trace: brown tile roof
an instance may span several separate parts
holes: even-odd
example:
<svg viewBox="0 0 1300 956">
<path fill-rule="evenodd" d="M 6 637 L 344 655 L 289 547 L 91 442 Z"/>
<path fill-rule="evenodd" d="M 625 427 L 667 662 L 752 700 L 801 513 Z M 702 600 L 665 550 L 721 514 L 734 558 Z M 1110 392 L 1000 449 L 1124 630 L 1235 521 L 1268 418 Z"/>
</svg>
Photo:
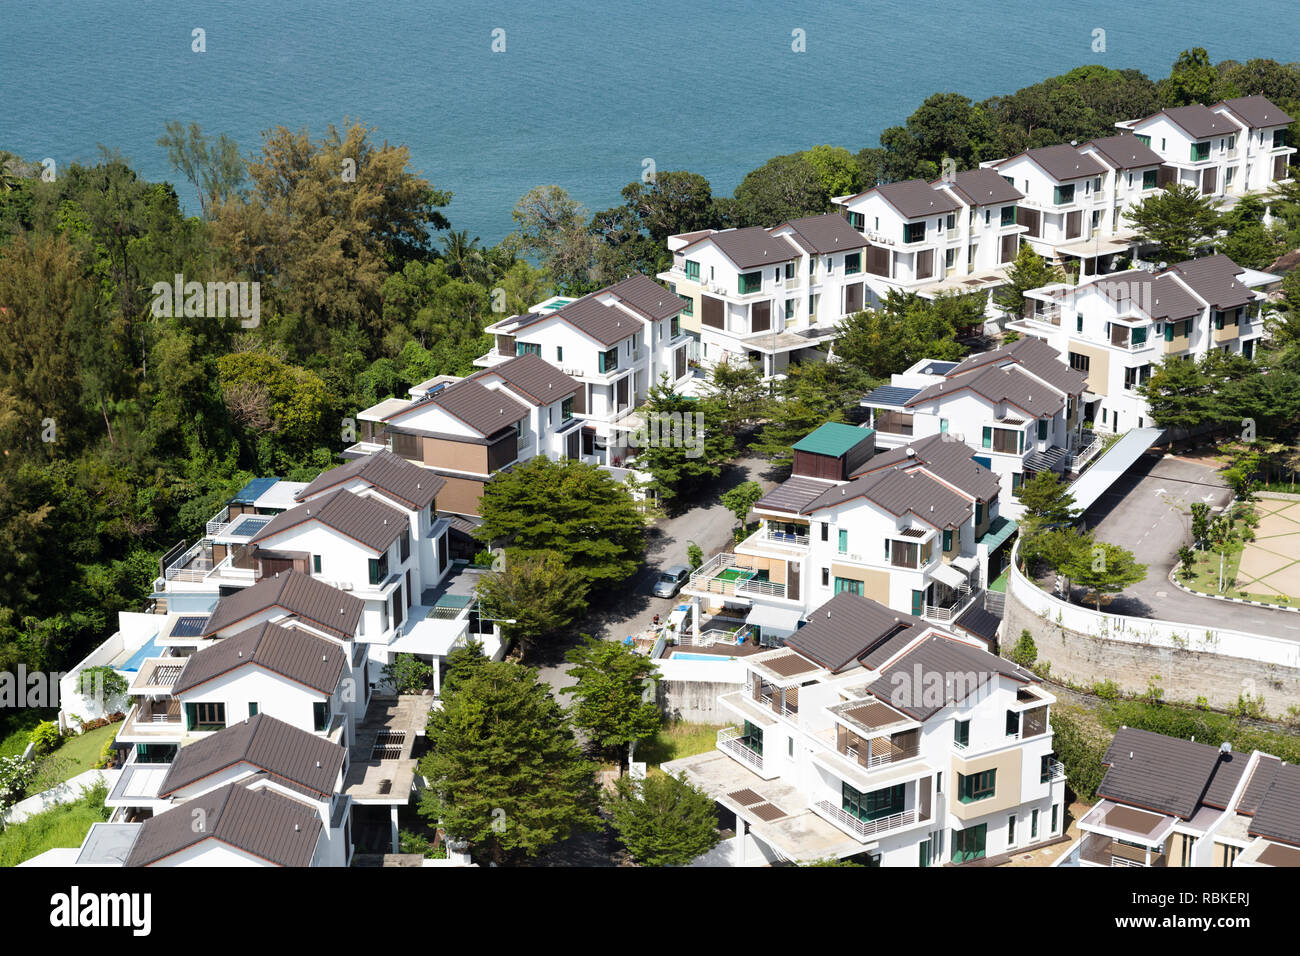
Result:
<svg viewBox="0 0 1300 956">
<path fill-rule="evenodd" d="M 1197 140 L 1219 135 L 1224 135 L 1238 132 L 1238 127 L 1228 118 L 1201 104 L 1193 104 L 1185 106 L 1165 109 L 1161 112 L 1172 122 Z M 1144 122 L 1162 114 L 1158 113 L 1146 118 Z"/>
<path fill-rule="evenodd" d="M 1248 832 L 1253 835 L 1294 845 L 1300 845 L 1300 766 L 1289 764 L 1281 764 L 1277 768 L 1271 784 L 1261 800 L 1255 813 Z"/>
<path fill-rule="evenodd" d="M 659 321 L 680 313 L 686 301 L 648 277 L 638 273 L 574 301 L 555 311 L 517 316 L 508 334 L 516 334 L 546 319 L 557 317 L 606 346 L 614 345 L 641 329 L 641 323 L 614 304 L 600 301 L 611 296 L 633 312 L 650 321 Z M 703 238 L 709 238 L 709 233 L 702 233 Z"/>
<path fill-rule="evenodd" d="M 626 305 L 653 321 L 660 321 L 679 314 L 686 304 L 685 300 L 671 292 L 654 280 L 640 273 L 636 273 L 595 293 L 596 296 L 613 295 Z"/>
<path fill-rule="evenodd" d="M 355 636 L 365 603 L 358 598 L 297 571 L 285 571 L 263 579 L 250 587 L 219 599 L 216 607 L 204 626 L 202 636 L 209 637 L 267 610 L 280 609 L 340 639 L 350 640 Z"/>
<path fill-rule="evenodd" d="M 1253 815 L 1270 787 L 1282 761 L 1275 757 L 1262 755 L 1258 761 L 1249 781 L 1238 802 L 1237 811 L 1247 815 Z"/>
<path fill-rule="evenodd" d="M 1033 337 L 1025 337 L 1015 342 L 990 351 L 969 356 L 945 375 L 951 379 L 990 364 L 1010 360 L 1014 361 L 1053 387 L 1066 394 L 1077 395 L 1086 389 L 1087 377 L 1060 360 L 1058 352 L 1044 341 Z"/>
<path fill-rule="evenodd" d="M 498 365 L 474 373 L 468 379 L 482 381 L 493 376 L 498 377 L 510 388 L 537 406 L 548 405 L 575 394 L 581 386 L 579 382 L 535 354 L 525 354 Z"/>
<path fill-rule="evenodd" d="M 377 552 L 383 552 L 411 526 L 408 515 L 372 497 L 364 497 L 343 489 L 338 489 L 276 515 L 250 539 L 250 543 L 263 544 L 298 526 L 315 521 L 348 537 Z"/>
<path fill-rule="evenodd" d="M 1122 273 L 1117 273 L 1102 277 L 1089 284 L 1120 309 L 1135 307 L 1156 320 L 1179 320 L 1200 315 L 1204 306 L 1167 272 L 1156 275 L 1140 269 Z"/>
<path fill-rule="evenodd" d="M 789 221 L 777 227 L 773 232 L 789 227 L 798 238 L 800 244 L 810 251 L 823 255 L 846 250 L 858 249 L 869 245 L 869 241 L 849 225 L 845 218 L 837 213 L 828 213 L 822 215 L 806 217 Z"/>
<path fill-rule="evenodd" d="M 528 416 L 529 408 L 507 393 L 486 388 L 477 381 L 466 379 L 430 395 L 385 418 L 388 422 L 433 405 L 440 408 L 483 436 L 488 438 Z"/>
<path fill-rule="evenodd" d="M 125 866 L 151 866 L 209 839 L 231 846 L 278 866 L 305 867 L 312 862 L 323 826 L 318 814 L 299 802 L 264 789 L 253 790 L 231 783 L 146 820 L 141 826 L 126 861 Z M 195 830 L 194 825 L 197 810 L 202 810 L 203 829 Z"/>
<path fill-rule="evenodd" d="M 945 482 L 982 501 L 991 501 L 1000 492 L 1000 482 L 995 474 L 974 460 L 975 451 L 961 441 L 945 440 L 944 435 L 933 435 L 899 447 L 881 452 L 855 470 L 851 477 L 856 478 L 899 466 L 908 467 L 921 467 Z"/>
<path fill-rule="evenodd" d="M 747 269 L 798 259 L 802 252 L 786 238 L 773 236 L 768 228 L 754 226 L 716 232 L 680 250 L 683 254 L 701 242 L 711 240 L 738 268 Z"/>
<path fill-rule="evenodd" d="M 1076 147 L 1064 144 L 1056 144 L 1026 151 L 1023 155 L 1031 160 L 1057 181 L 1065 181 L 1087 177 L 1102 175 L 1107 170 L 1096 158 L 1078 151 Z"/>
<path fill-rule="evenodd" d="M 867 190 L 864 196 L 873 191 L 883 198 L 906 219 L 915 219 L 957 212 L 961 207 L 951 196 L 920 179 L 909 180 L 875 186 L 873 190 Z"/>
<path fill-rule="evenodd" d="M 1254 95 L 1224 100 L 1214 106 L 1219 107 L 1226 107 L 1230 112 L 1243 121 L 1250 127 L 1256 129 L 1265 127 L 1290 124 L 1294 119 L 1262 95 Z"/>
<path fill-rule="evenodd" d="M 329 489 L 355 479 L 363 481 L 413 510 L 419 510 L 429 505 L 445 484 L 445 480 L 385 449 L 377 453 L 368 455 L 323 472 L 296 496 L 296 500 L 303 501 L 317 496 Z"/>
<path fill-rule="evenodd" d="M 924 621 L 889 608 L 875 601 L 846 592 L 840 592 L 809 615 L 807 623 L 786 639 L 786 646 L 834 673 L 861 662 L 887 642 L 897 645 L 893 638 L 913 639 L 928 626 Z"/>
<path fill-rule="evenodd" d="M 1007 403 L 1026 413 L 1032 418 L 1054 415 L 1065 407 L 1065 399 L 1058 392 L 1029 376 L 1015 363 L 1000 365 L 986 365 L 966 373 L 949 377 L 924 389 L 905 403 L 911 407 L 968 389 L 994 403 Z"/>
<path fill-rule="evenodd" d="M 911 648 L 879 675 L 868 688 L 868 692 L 915 719 L 924 721 L 947 706 L 977 696 L 999 674 L 1024 683 L 1034 683 L 1033 676 L 1007 660 L 951 638 L 932 635 Z M 933 694 L 933 688 L 944 687 L 943 694 Z M 963 681 L 955 681 L 953 676 L 963 676 Z"/>
<path fill-rule="evenodd" d="M 1122 134 L 1094 139 L 1079 148 L 1092 146 L 1109 161 L 1120 170 L 1127 170 L 1160 165 L 1164 162 L 1160 156 L 1130 133 Z"/>
<path fill-rule="evenodd" d="M 1025 198 L 1023 193 L 1008 182 L 991 168 L 978 168 L 957 173 L 953 181 L 946 183 L 942 180 L 933 180 L 931 186 L 947 185 L 970 205 L 999 205 L 1017 202 Z"/>
<path fill-rule="evenodd" d="M 280 624 L 264 622 L 200 650 L 188 657 L 171 693 L 178 695 L 240 667 L 256 665 L 328 696 L 337 688 L 345 662 L 345 656 L 338 644 Z"/>
<path fill-rule="evenodd" d="M 1172 265 L 1171 270 L 1177 274 L 1192 288 L 1195 293 L 1216 309 L 1232 309 L 1255 301 L 1255 293 L 1236 277 L 1246 271 L 1225 255 L 1216 255 Z"/>
<path fill-rule="evenodd" d="M 1108 769 L 1097 791 L 1099 796 L 1144 809 L 1190 819 L 1198 810 L 1223 757 L 1229 764 L 1246 759 L 1245 755 L 1224 754 L 1215 746 L 1165 736 L 1147 731 L 1124 727 L 1117 732 L 1103 760 Z"/>
<path fill-rule="evenodd" d="M 259 714 L 179 749 L 159 789 L 159 795 L 165 797 L 229 768 L 246 763 L 275 781 L 316 799 L 326 799 L 332 796 L 344 763 L 345 748 L 331 741 L 264 714 Z"/>
<path fill-rule="evenodd" d="M 768 492 L 754 504 L 754 508 L 789 512 L 797 514 L 810 502 L 814 500 L 832 487 L 828 482 L 800 476 L 792 476 Z"/>
</svg>

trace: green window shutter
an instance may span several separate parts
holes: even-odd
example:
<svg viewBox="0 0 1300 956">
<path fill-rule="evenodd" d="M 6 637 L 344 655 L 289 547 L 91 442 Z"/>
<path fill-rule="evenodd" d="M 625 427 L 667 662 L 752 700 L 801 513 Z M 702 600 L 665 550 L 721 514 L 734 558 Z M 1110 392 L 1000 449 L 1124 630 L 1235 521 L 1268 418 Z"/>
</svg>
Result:
<svg viewBox="0 0 1300 956">
<path fill-rule="evenodd" d="M 1024 447 L 1024 432 L 1020 430 L 1017 434 L 1017 453 L 1023 453 Z"/>
<path fill-rule="evenodd" d="M 1080 313 L 1076 315 L 1076 331 L 1079 332 L 1083 331 L 1084 316 Z"/>
<path fill-rule="evenodd" d="M 1169 342 L 1173 340 L 1174 336 L 1174 323 L 1171 322 L 1164 325 L 1164 341 Z"/>
<path fill-rule="evenodd" d="M 943 550 L 946 552 L 952 550 L 952 537 L 953 533 L 950 529 L 943 532 Z"/>
<path fill-rule="evenodd" d="M 259 710 L 259 706 L 257 702 L 249 702 L 248 706 L 248 710 L 250 717 L 258 714 Z"/>
<path fill-rule="evenodd" d="M 563 346 L 557 346 L 556 351 L 556 356 L 558 363 L 563 361 Z"/>
<path fill-rule="evenodd" d="M 848 534 L 847 530 L 842 529 L 838 531 L 838 547 L 840 552 L 843 553 L 847 552 L 848 548 Z"/>
<path fill-rule="evenodd" d="M 984 518 L 984 503 L 977 500 L 975 510 L 975 521 L 976 525 L 981 524 Z"/>
<path fill-rule="evenodd" d="M 984 426 L 982 430 L 982 448 L 992 448 L 992 428 L 988 426 Z"/>
<path fill-rule="evenodd" d="M 1038 423 L 1038 440 L 1042 441 L 1047 439 L 1048 435 L 1048 421 L 1045 419 L 1040 419 Z"/>
<path fill-rule="evenodd" d="M 322 560 L 321 555 L 313 555 L 313 570 L 315 574 L 320 574 L 322 569 Z"/>
</svg>

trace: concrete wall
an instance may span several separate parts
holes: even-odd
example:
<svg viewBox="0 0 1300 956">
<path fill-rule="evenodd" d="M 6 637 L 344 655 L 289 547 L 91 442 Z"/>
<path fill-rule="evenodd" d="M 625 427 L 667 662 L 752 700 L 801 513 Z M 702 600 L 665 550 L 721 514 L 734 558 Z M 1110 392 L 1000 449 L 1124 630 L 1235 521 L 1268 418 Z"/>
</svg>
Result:
<svg viewBox="0 0 1300 956">
<path fill-rule="evenodd" d="M 695 680 L 660 680 L 657 685 L 656 698 L 661 709 L 669 719 L 720 725 L 736 723 L 735 715 L 719 706 L 717 698 L 721 695 L 739 691 L 744 688 L 743 683 L 730 683 Z"/>
<path fill-rule="evenodd" d="M 1203 696 L 1211 707 L 1229 710 L 1243 694 L 1264 698 L 1264 710 L 1275 716 L 1293 705 L 1300 706 L 1300 644 L 1294 641 L 1198 626 L 1105 614 L 1062 602 L 1028 582 L 1013 566 L 1006 595 L 1003 641 L 1013 644 L 1023 628 L 1029 630 L 1037 646 L 1038 660 L 1051 662 L 1051 677 L 1087 685 L 1109 678 L 1127 692 L 1142 692 L 1157 674 L 1166 699 L 1190 703 Z"/>
</svg>

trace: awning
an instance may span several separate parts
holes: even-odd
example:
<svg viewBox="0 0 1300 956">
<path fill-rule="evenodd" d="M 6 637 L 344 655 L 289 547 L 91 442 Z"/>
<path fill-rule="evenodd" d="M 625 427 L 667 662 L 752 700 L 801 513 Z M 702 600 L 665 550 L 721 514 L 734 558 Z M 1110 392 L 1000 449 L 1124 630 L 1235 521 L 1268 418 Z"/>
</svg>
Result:
<svg viewBox="0 0 1300 956">
<path fill-rule="evenodd" d="M 746 618 L 746 624 L 757 626 L 767 630 L 777 631 L 793 634 L 797 629 L 803 613 L 798 609 L 786 609 L 755 604 Z"/>
<path fill-rule="evenodd" d="M 942 562 L 931 572 L 931 577 L 952 588 L 958 588 L 969 584 L 967 577 L 962 572 L 951 566 Z"/>
<path fill-rule="evenodd" d="M 969 574 L 973 574 L 979 571 L 980 564 L 978 558 L 971 556 L 961 556 L 959 555 L 952 560 L 952 565 Z"/>
<path fill-rule="evenodd" d="M 1068 489 L 1075 501 L 1075 505 L 1081 512 L 1085 511 L 1099 500 L 1105 492 L 1163 436 L 1163 428 L 1141 428 L 1128 431 L 1107 450 L 1099 456 Z"/>
<path fill-rule="evenodd" d="M 986 547 L 990 555 L 1017 531 L 1018 526 L 1016 522 L 999 515 L 990 525 L 990 530 L 978 540 L 978 544 Z"/>
</svg>

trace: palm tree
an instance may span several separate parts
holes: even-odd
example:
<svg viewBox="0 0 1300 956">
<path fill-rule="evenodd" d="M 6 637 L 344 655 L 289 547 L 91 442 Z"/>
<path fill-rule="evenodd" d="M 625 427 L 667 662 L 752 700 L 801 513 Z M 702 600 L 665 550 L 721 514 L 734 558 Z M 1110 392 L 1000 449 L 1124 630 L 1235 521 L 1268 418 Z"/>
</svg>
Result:
<svg viewBox="0 0 1300 956">
<path fill-rule="evenodd" d="M 448 230 L 442 240 L 442 257 L 447 262 L 449 275 L 456 278 L 465 278 L 478 282 L 483 275 L 485 263 L 479 237 L 470 239 L 466 230 Z"/>
</svg>

